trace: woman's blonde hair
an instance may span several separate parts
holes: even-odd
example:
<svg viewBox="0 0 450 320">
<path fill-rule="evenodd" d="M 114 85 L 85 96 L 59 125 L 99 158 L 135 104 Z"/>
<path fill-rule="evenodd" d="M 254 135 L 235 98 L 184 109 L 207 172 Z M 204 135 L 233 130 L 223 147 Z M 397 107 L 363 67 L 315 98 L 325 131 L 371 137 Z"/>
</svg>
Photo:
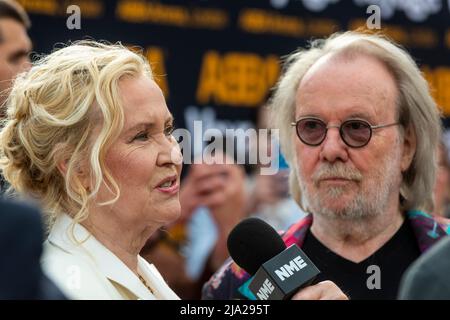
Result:
<svg viewBox="0 0 450 320">
<path fill-rule="evenodd" d="M 428 85 L 414 61 L 406 51 L 381 35 L 367 34 L 349 31 L 344 33 L 336 33 L 328 38 L 313 41 L 308 49 L 300 49 L 288 57 L 285 62 L 284 72 L 277 85 L 270 103 L 275 128 L 280 129 L 280 143 L 282 152 L 291 168 L 297 168 L 295 149 L 291 139 L 293 130 L 289 123 L 295 121 L 295 99 L 298 87 L 302 79 L 307 72 L 318 60 L 326 55 L 354 56 L 360 54 L 372 56 L 385 64 L 395 78 L 399 94 L 397 105 L 398 119 L 402 126 L 402 134 L 407 128 L 411 128 L 417 139 L 416 151 L 412 162 L 408 170 L 404 174 L 400 194 L 401 205 L 404 210 L 419 209 L 431 212 L 433 208 L 433 189 L 436 172 L 436 151 L 441 133 L 440 112 L 430 94 Z M 292 195 L 302 208 L 301 197 L 297 170 L 293 169 L 290 174 L 290 187 Z"/>
<path fill-rule="evenodd" d="M 18 76 L 7 101 L 7 115 L 0 133 L 0 167 L 3 175 L 10 184 L 9 192 L 27 196 L 38 201 L 47 214 L 49 225 L 53 222 L 57 215 L 63 212 L 70 214 L 77 223 L 87 218 L 87 205 L 89 199 L 95 197 L 102 183 L 109 187 L 114 197 L 105 204 L 114 202 L 120 195 L 119 187 L 103 163 L 108 146 L 117 138 L 123 127 L 124 117 L 118 87 L 120 79 L 126 76 L 135 77 L 144 74 L 152 79 L 152 72 L 144 57 L 126 48 L 119 43 L 113 45 L 87 40 L 83 40 L 69 45 L 39 59 L 29 71 Z M 79 176 L 82 165 L 89 167 L 90 191 L 84 187 Z M 66 162 L 66 173 L 62 174 L 57 167 L 60 162 Z M 101 129 L 98 136 L 92 137 L 93 128 L 101 124 Z"/>
</svg>

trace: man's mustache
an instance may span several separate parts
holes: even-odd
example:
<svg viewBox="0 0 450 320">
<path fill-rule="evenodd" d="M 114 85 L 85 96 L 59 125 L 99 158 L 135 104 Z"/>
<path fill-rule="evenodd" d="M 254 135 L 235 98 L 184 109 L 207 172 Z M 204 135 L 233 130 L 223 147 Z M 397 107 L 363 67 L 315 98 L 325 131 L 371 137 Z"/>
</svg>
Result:
<svg viewBox="0 0 450 320">
<path fill-rule="evenodd" d="M 321 165 L 319 169 L 312 175 L 313 182 L 317 185 L 321 180 L 335 178 L 351 180 L 358 182 L 362 180 L 363 176 L 359 170 L 350 167 L 341 163 L 337 163 L 333 164 L 325 164 Z"/>
</svg>

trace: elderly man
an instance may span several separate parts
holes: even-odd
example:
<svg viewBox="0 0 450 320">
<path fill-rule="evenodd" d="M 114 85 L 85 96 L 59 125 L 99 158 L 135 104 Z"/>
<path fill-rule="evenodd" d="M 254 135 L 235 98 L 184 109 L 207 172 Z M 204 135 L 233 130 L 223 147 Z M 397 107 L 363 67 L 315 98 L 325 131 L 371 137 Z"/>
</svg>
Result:
<svg viewBox="0 0 450 320">
<path fill-rule="evenodd" d="M 287 68 L 276 89 L 272 102 L 274 126 L 280 129 L 281 147 L 291 168 L 290 185 L 292 195 L 303 209 L 311 214 L 291 227 L 282 235 L 287 244 L 297 243 L 322 272 L 315 281 L 331 280 L 351 299 L 394 299 L 397 295 L 400 279 L 406 268 L 425 251 L 448 232 L 447 225 L 439 224 L 425 212 L 433 211 L 433 190 L 436 168 L 435 156 L 441 130 L 438 110 L 431 96 L 426 82 L 410 56 L 402 49 L 380 36 L 349 32 L 336 34 L 325 40 L 312 43 L 311 48 L 294 53 L 287 61 Z M 203 299 L 245 298 L 250 276 L 230 259 L 203 287 Z"/>
</svg>

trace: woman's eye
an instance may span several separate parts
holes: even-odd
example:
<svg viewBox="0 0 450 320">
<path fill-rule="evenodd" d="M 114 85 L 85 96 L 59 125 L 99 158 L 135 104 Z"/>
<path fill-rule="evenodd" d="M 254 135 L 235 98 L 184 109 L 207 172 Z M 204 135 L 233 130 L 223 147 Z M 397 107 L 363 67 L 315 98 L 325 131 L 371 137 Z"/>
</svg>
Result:
<svg viewBox="0 0 450 320">
<path fill-rule="evenodd" d="M 165 135 L 168 136 L 172 135 L 172 134 L 174 130 L 174 126 L 173 125 L 169 125 L 171 126 L 166 127 L 164 131 Z"/>
<path fill-rule="evenodd" d="M 147 132 L 142 132 L 138 134 L 133 138 L 133 141 L 137 140 L 141 141 L 145 141 L 148 140 L 149 137 Z"/>
</svg>

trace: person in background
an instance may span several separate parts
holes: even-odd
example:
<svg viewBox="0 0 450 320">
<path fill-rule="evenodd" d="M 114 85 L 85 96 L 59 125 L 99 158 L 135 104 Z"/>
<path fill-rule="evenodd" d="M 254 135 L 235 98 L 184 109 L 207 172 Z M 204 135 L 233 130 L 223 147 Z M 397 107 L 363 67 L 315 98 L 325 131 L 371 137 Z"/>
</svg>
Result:
<svg viewBox="0 0 450 320">
<path fill-rule="evenodd" d="M 288 179 L 290 170 L 280 150 L 278 136 L 273 134 L 273 129 L 269 127 L 268 118 L 269 110 L 266 104 L 259 109 L 257 125 L 258 130 L 267 130 L 268 136 L 258 134 L 258 139 L 267 139 L 266 144 L 261 141 L 257 144 L 258 150 L 252 151 L 260 153 L 260 149 L 265 147 L 267 156 L 271 161 L 267 164 L 258 163 L 254 168 L 252 173 L 247 178 L 247 195 L 248 193 L 247 207 L 248 215 L 262 219 L 270 225 L 276 230 L 285 230 L 291 225 L 306 215 L 294 200 L 289 193 L 289 186 Z M 273 169 L 273 172 L 268 171 L 267 174 L 261 169 L 269 166 Z"/>
<path fill-rule="evenodd" d="M 30 68 L 30 61 L 29 57 L 32 47 L 31 41 L 27 34 L 27 30 L 31 25 L 30 19 L 22 7 L 16 2 L 12 0 L 0 0 L 0 104 L 2 107 L 8 96 L 11 89 L 12 82 L 16 75 Z M 1 115 L 4 116 L 4 108 L 1 108 L 2 112 Z"/>
<path fill-rule="evenodd" d="M 61 300 L 66 299 L 62 293 L 48 277 L 44 274 L 40 265 L 40 261 L 42 252 L 43 233 L 43 227 L 41 213 L 34 207 L 28 204 L 0 199 L 0 300 Z"/>
<path fill-rule="evenodd" d="M 42 266 L 46 275 L 71 299 L 179 299 L 154 266 L 138 254 L 149 238 L 159 229 L 177 219 L 180 215 L 179 190 L 181 166 L 181 155 L 178 144 L 172 135 L 173 118 L 166 105 L 162 92 L 153 79 L 152 71 L 144 57 L 129 50 L 120 44 L 110 45 L 93 41 L 80 41 L 55 51 L 36 62 L 29 72 L 20 74 L 15 81 L 7 102 L 7 116 L 5 125 L 0 132 L 0 168 L 15 194 L 33 199 L 41 205 L 46 216 L 49 234 L 44 246 Z"/>
<path fill-rule="evenodd" d="M 12 82 L 16 76 L 18 74 L 29 69 L 30 65 L 29 55 L 32 48 L 32 44 L 27 34 L 27 30 L 31 25 L 30 19 L 23 8 L 16 2 L 12 0 L 0 0 L 0 121 L 5 117 L 5 109 L 4 104 L 9 94 L 11 88 Z M 0 195 L 4 193 L 6 186 L 3 178 L 0 173 Z"/>
<path fill-rule="evenodd" d="M 438 148 L 437 155 L 437 168 L 436 181 L 434 187 L 435 207 L 432 213 L 437 219 L 449 217 L 450 191 L 450 160 L 449 162 L 447 147 L 444 141 L 441 141 Z"/>
<path fill-rule="evenodd" d="M 406 271 L 402 278 L 399 290 L 398 298 L 401 300 L 450 300 L 450 278 L 448 274 L 450 267 L 450 237 L 445 237 L 412 264 Z"/>
</svg>

